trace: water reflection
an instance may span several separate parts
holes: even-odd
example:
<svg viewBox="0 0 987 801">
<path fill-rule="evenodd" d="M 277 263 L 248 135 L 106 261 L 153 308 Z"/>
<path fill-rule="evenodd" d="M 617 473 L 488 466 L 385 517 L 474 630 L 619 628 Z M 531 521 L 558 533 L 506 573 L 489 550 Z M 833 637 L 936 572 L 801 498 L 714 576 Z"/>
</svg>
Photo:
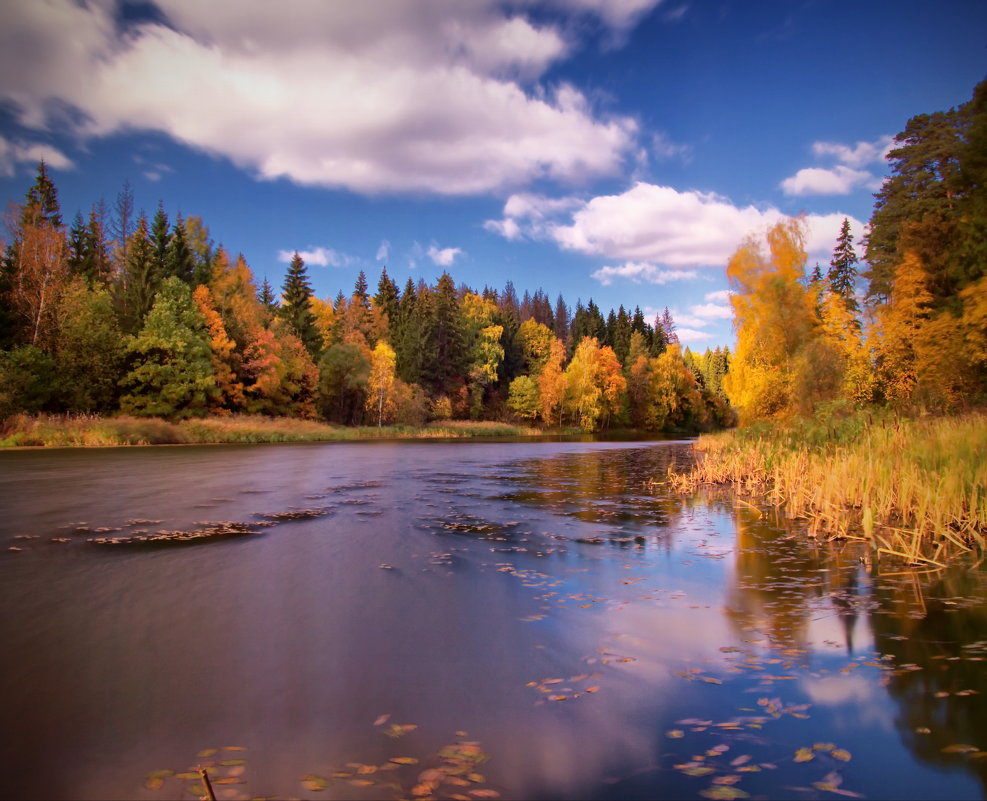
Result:
<svg viewBox="0 0 987 801">
<path fill-rule="evenodd" d="M 507 798 L 682 798 L 732 790 L 768 798 L 860 793 L 869 797 L 980 797 L 985 759 L 949 746 L 983 746 L 984 574 L 888 575 L 866 565 L 853 545 L 810 541 L 795 527 L 727 497 L 676 497 L 651 481 L 690 456 L 676 443 L 366 444 L 351 445 L 1 455 L 2 536 L 37 533 L 0 562 L 0 633 L 10 656 L 0 663 L 0 718 L 18 722 L 13 736 L 0 740 L 3 798 L 161 798 L 166 791 L 143 786 L 150 770 L 188 768 L 203 747 L 248 747 L 248 771 L 222 772 L 222 794 L 376 798 L 442 764 L 441 749 L 453 742 L 477 743 L 491 758 L 461 792 L 492 790 Z M 137 517 L 168 528 L 191 527 L 204 519 L 272 522 L 257 538 L 154 551 L 97 549 L 79 532 L 57 546 L 47 541 L 68 526 L 138 528 Z M 416 725 L 396 739 L 386 735 L 391 725 Z M 61 488 L 51 504 L 51 481 Z M 805 746 L 812 759 L 794 757 Z"/>
</svg>

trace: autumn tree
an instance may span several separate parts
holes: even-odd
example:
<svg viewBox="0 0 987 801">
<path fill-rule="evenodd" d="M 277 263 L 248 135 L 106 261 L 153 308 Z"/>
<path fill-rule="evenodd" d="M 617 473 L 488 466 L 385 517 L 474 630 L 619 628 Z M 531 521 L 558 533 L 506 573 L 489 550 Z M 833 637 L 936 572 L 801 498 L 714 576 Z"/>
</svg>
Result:
<svg viewBox="0 0 987 801">
<path fill-rule="evenodd" d="M 739 409 L 743 422 L 792 411 L 794 407 L 795 360 L 803 346 L 815 335 L 816 315 L 812 295 L 801 283 L 806 258 L 802 220 L 786 219 L 769 228 L 766 236 L 768 249 L 766 253 L 757 238 L 751 237 L 731 256 L 727 268 L 727 277 L 734 292 L 731 298 L 737 335 L 737 349 L 723 385 L 732 404 Z"/>
<path fill-rule="evenodd" d="M 540 413 L 546 424 L 551 425 L 556 424 L 561 426 L 565 403 L 567 383 L 566 374 L 563 368 L 565 357 L 565 346 L 560 338 L 555 338 L 550 345 L 549 354 L 537 376 L 538 392 L 540 407 Z"/>
<path fill-rule="evenodd" d="M 367 410 L 376 414 L 378 427 L 382 426 L 385 416 L 389 416 L 393 413 L 395 405 L 394 392 L 396 376 L 396 357 L 394 351 L 387 342 L 380 340 L 371 352 L 369 377 L 367 383 L 367 397 L 365 403 Z"/>
<path fill-rule="evenodd" d="M 216 384 L 217 392 L 211 400 L 211 411 L 227 413 L 241 409 L 244 400 L 243 386 L 237 374 L 240 360 L 234 340 L 228 335 L 222 318 L 215 307 L 213 297 L 208 287 L 200 284 L 193 292 L 193 298 L 204 321 L 209 338 L 212 366 Z"/>
<path fill-rule="evenodd" d="M 60 299 L 58 313 L 60 322 L 56 341 L 55 358 L 58 374 L 58 394 L 61 405 L 68 410 L 86 412 L 107 412 L 113 408 L 118 391 L 117 383 L 123 368 L 124 342 L 113 307 L 110 293 L 102 286 L 90 288 L 80 276 L 67 286 Z"/>
</svg>

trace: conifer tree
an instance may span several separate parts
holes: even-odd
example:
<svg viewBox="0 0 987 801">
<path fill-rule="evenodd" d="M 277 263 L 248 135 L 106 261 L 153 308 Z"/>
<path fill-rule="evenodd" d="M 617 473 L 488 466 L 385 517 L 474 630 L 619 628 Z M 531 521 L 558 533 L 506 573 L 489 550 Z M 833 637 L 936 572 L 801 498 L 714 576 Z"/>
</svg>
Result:
<svg viewBox="0 0 987 801">
<path fill-rule="evenodd" d="M 287 324 L 290 330 L 303 344 L 313 359 L 317 358 L 321 348 L 321 337 L 315 324 L 309 301 L 313 294 L 304 261 L 296 251 L 290 262 L 282 287 L 282 304 L 279 311 L 281 317 Z"/>
<path fill-rule="evenodd" d="M 206 325 L 187 285 L 173 277 L 165 281 L 140 333 L 127 340 L 127 353 L 132 367 L 120 382 L 125 391 L 121 401 L 121 410 L 129 414 L 148 416 L 185 417 L 204 414 L 217 391 L 212 364 L 212 357 Z"/>
<path fill-rule="evenodd" d="M 396 284 L 389 276 L 385 266 L 382 270 L 378 283 L 377 291 L 374 297 L 374 305 L 381 314 L 386 315 L 386 339 L 393 344 L 395 336 L 399 298 L 399 290 Z"/>
<path fill-rule="evenodd" d="M 841 296 L 847 308 L 855 316 L 860 309 L 855 296 L 856 266 L 858 259 L 853 246 L 853 239 L 848 218 L 844 218 L 828 273 L 828 281 L 830 290 L 836 294 Z"/>
<path fill-rule="evenodd" d="M 170 239 L 170 230 L 168 216 L 164 209 L 163 204 L 160 202 L 151 224 L 151 236 L 153 248 L 156 273 L 163 278 L 169 276 L 168 265 L 168 254 Z"/>
<path fill-rule="evenodd" d="M 28 190 L 22 210 L 22 225 L 28 223 L 35 225 L 45 224 L 53 229 L 61 229 L 62 221 L 59 205 L 57 190 L 48 173 L 45 162 L 41 160 L 38 165 L 35 183 Z"/>
<path fill-rule="evenodd" d="M 195 259 L 188 240 L 188 233 L 185 221 L 180 212 L 176 218 L 167 246 L 165 256 L 165 275 L 177 277 L 188 285 L 192 284 L 195 267 Z"/>
<path fill-rule="evenodd" d="M 117 288 L 117 302 L 120 313 L 121 328 L 126 333 L 136 333 L 143 327 L 145 318 L 153 305 L 160 283 L 160 275 L 157 270 L 153 244 L 149 236 L 146 216 L 141 212 L 136 229 L 127 247 L 127 260 Z"/>
</svg>

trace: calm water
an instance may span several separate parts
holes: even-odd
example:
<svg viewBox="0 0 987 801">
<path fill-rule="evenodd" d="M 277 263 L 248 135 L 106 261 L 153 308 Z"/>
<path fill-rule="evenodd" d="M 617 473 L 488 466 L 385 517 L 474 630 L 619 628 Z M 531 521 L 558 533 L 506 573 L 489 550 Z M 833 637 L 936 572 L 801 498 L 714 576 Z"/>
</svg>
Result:
<svg viewBox="0 0 987 801">
<path fill-rule="evenodd" d="M 260 796 L 373 799 L 409 795 L 521 798 L 984 798 L 987 785 L 986 604 L 982 569 L 924 573 L 863 564 L 853 547 L 811 542 L 747 505 L 720 498 L 674 498 L 646 483 L 687 458 L 685 443 L 527 442 L 523 443 L 386 443 L 0 453 L 0 795 L 6 798 L 192 798 L 194 780 L 152 772 L 214 763 L 217 796 L 232 799 Z M 206 521 L 276 522 L 247 538 L 172 548 L 113 548 L 86 543 L 93 529 L 190 529 Z M 304 509 L 312 516 L 293 520 L 265 517 Z"/>
</svg>

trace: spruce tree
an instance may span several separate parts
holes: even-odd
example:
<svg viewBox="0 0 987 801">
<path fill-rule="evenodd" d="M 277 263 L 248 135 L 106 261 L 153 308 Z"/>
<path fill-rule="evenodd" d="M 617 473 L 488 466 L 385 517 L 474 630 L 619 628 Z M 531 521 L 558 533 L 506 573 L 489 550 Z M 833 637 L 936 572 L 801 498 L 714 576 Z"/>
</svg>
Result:
<svg viewBox="0 0 987 801">
<path fill-rule="evenodd" d="M 378 283 L 377 291 L 374 297 L 374 303 L 377 309 L 387 317 L 387 339 L 393 345 L 394 341 L 399 299 L 399 291 L 397 285 L 389 276 L 385 266 L 382 270 Z"/>
<path fill-rule="evenodd" d="M 304 261 L 296 251 L 289 265 L 282 287 L 282 305 L 279 313 L 289 326 L 292 333 L 298 337 L 314 360 L 317 360 L 321 347 L 321 337 L 316 326 L 314 316 L 311 310 L 309 301 L 313 294 Z"/>
<path fill-rule="evenodd" d="M 189 244 L 187 228 L 181 213 L 179 213 L 174 224 L 167 246 L 165 254 L 165 275 L 177 277 L 185 283 L 191 285 L 195 269 L 195 258 Z"/>
<path fill-rule="evenodd" d="M 131 237 L 127 249 L 127 260 L 117 288 L 117 303 L 120 310 L 120 319 L 121 329 L 126 333 L 135 333 L 142 329 L 144 321 L 154 302 L 160 283 L 161 277 L 156 268 L 156 260 L 153 243 L 150 239 L 146 216 L 142 212 L 138 218 L 137 229 Z"/>
<path fill-rule="evenodd" d="M 169 275 L 167 257 L 170 239 L 169 220 L 162 203 L 160 203 L 151 224 L 151 237 L 154 250 L 155 268 L 158 274 L 163 278 Z"/>
<path fill-rule="evenodd" d="M 62 221 L 56 187 L 48 174 L 45 162 L 42 159 L 39 163 L 35 182 L 27 192 L 22 214 L 22 224 L 29 223 L 35 225 L 46 224 L 52 228 L 57 229 L 61 228 Z"/>
<path fill-rule="evenodd" d="M 279 308 L 279 303 L 266 276 L 263 280 L 261 288 L 258 295 L 258 300 L 266 311 L 269 316 L 276 314 Z"/>
<path fill-rule="evenodd" d="M 847 309 L 856 316 L 859 310 L 855 295 L 855 287 L 857 271 L 856 266 L 858 259 L 853 246 L 853 240 L 848 219 L 844 218 L 828 273 L 828 282 L 831 291 L 842 296 Z"/>
</svg>

